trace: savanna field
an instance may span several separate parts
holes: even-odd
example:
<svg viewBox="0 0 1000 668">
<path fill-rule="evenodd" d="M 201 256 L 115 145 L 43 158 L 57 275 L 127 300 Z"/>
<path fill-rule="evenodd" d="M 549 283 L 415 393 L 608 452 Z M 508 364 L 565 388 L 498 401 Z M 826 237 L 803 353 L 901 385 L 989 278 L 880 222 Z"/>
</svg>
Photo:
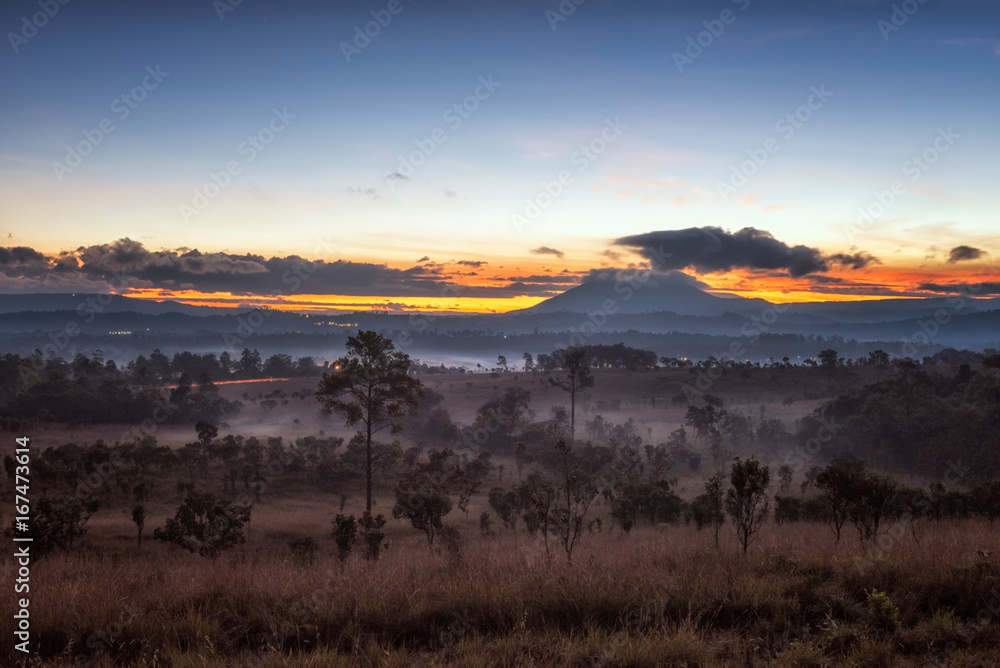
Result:
<svg viewBox="0 0 1000 668">
<path fill-rule="evenodd" d="M 1000 666 L 1000 526 L 973 504 L 973 473 L 960 461 L 931 475 L 920 471 L 895 474 L 900 488 L 929 490 L 922 513 L 888 505 L 872 540 L 860 539 L 867 518 L 845 516 L 839 541 L 829 521 L 798 510 L 775 523 L 776 498 L 820 499 L 819 469 L 828 463 L 837 438 L 807 440 L 817 427 L 806 418 L 838 396 L 864 396 L 861 387 L 893 378 L 893 371 L 858 368 L 850 374 L 795 367 L 726 371 L 709 389 L 727 414 L 744 416 L 750 423 L 719 422 L 719 437 L 698 436 L 681 389 L 696 376 L 687 369 L 595 370 L 594 383 L 577 397 L 577 441 L 570 453 L 586 471 L 597 460 L 610 492 L 595 483 L 589 503 L 567 502 L 579 529 L 557 519 L 564 487 L 557 449 L 568 394 L 533 373 L 422 375 L 458 428 L 474 426 L 481 408 L 515 388 L 530 391 L 519 434 L 532 444 L 489 456 L 474 486 L 456 483 L 432 543 L 408 516 L 394 517 L 398 489 L 429 473 L 439 432 L 418 420 L 402 432 L 393 466 L 376 468 L 373 513 L 385 515 L 384 537 L 375 559 L 361 530 L 344 553 L 333 530 L 336 516 L 362 517 L 366 495 L 342 418 L 318 416 L 317 377 L 217 386 L 220 398 L 245 402 L 243 410 L 220 419 L 215 442 L 238 433 L 240 446 L 234 453 L 128 470 L 125 483 L 112 478 L 93 495 L 101 502 L 69 549 L 55 549 L 31 565 L 32 657 L 18 659 L 13 637 L 3 637 L 3 653 L 16 665 L 279 666 Z M 733 520 L 704 518 L 705 483 L 738 455 L 769 466 L 768 509 L 745 551 Z M 155 537 L 194 491 L 252 506 L 242 541 L 205 555 Z M 36 460 L 45 448 L 119 439 L 120 425 L 51 424 L 29 432 Z M 162 425 L 151 436 L 178 453 L 188 452 L 203 437 L 188 425 Z M 481 457 L 474 430 L 454 439 L 454 471 L 468 472 Z M 231 461 L 247 462 L 254 447 L 262 464 L 283 451 L 283 463 L 250 478 L 233 472 Z M 537 521 L 538 489 L 534 472 L 552 483 L 551 524 Z M 133 515 L 138 482 L 148 483 L 141 543 Z M 911 388 L 959 373 L 951 367 L 906 380 Z M 823 419 L 840 436 L 854 433 L 848 421 L 834 414 Z M 504 519 L 501 491 L 527 495 Z M 657 451 L 643 446 L 672 443 L 666 468 L 655 468 Z M 629 495 L 666 489 L 658 505 Z M 14 615 L 12 598 L 3 597 L 0 614 Z M 942 414 L 927 406 L 913 424 Z M 16 562 L 7 555 L 2 566 L 11 578 Z M 777 471 L 792 461 L 787 481 Z M 34 493 L 59 496 L 57 486 Z M 14 499 L 8 486 L 3 515 Z M 574 539 L 570 557 L 564 535 Z M 308 437 L 329 445 L 303 444 Z"/>
</svg>

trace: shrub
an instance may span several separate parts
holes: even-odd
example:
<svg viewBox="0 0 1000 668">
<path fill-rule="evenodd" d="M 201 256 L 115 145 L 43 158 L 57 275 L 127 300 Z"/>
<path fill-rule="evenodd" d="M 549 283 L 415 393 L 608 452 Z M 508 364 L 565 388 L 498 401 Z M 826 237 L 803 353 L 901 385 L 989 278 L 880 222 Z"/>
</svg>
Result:
<svg viewBox="0 0 1000 668">
<path fill-rule="evenodd" d="M 494 523 L 492 517 L 489 512 L 484 510 L 480 515 L 479 522 L 480 529 L 484 537 L 492 534 L 492 528 Z"/>
<path fill-rule="evenodd" d="M 332 533 L 338 549 L 338 558 L 342 563 L 350 556 L 358 533 L 358 523 L 353 515 L 347 516 L 343 514 L 337 514 L 332 523 L 333 527 Z"/>
<path fill-rule="evenodd" d="M 365 558 L 370 561 L 377 561 L 384 550 L 388 548 L 388 542 L 385 534 L 383 530 L 386 522 L 385 517 L 381 514 L 372 517 L 370 513 L 365 511 L 360 521 L 361 532 L 365 546 Z"/>
<path fill-rule="evenodd" d="M 319 546 L 316 540 L 312 537 L 306 537 L 290 541 L 289 545 L 294 559 L 299 562 L 305 564 L 310 564 L 314 563 Z"/>
<path fill-rule="evenodd" d="M 878 631 L 888 633 L 893 633 L 897 628 L 899 621 L 899 611 L 885 592 L 880 592 L 874 588 L 867 594 L 867 601 L 869 612 L 871 627 Z"/>
<path fill-rule="evenodd" d="M 180 507 L 173 519 L 168 519 L 164 529 L 157 528 L 154 532 L 154 538 L 175 544 L 203 556 L 214 560 L 221 552 L 245 541 L 243 530 L 245 524 L 250 521 L 251 509 L 249 505 L 241 505 L 217 500 L 212 493 L 194 493 L 187 497 Z"/>
</svg>

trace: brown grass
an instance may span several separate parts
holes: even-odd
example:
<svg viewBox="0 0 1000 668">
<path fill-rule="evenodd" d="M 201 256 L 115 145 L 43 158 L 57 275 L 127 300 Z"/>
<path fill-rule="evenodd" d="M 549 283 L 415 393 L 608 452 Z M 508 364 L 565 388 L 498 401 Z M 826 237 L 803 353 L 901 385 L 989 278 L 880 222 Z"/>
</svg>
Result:
<svg viewBox="0 0 1000 668">
<path fill-rule="evenodd" d="M 152 542 L 140 551 L 126 545 L 125 517 L 118 537 L 77 554 L 57 555 L 34 565 L 32 576 L 32 633 L 42 646 L 32 665 L 63 665 L 82 658 L 98 665 L 368 665 L 707 666 L 932 665 L 937 655 L 959 665 L 991 665 L 1000 639 L 1000 568 L 974 555 L 990 527 L 975 523 L 930 526 L 920 547 L 906 539 L 878 558 L 865 558 L 851 539 L 836 548 L 827 528 L 814 525 L 768 527 L 745 558 L 729 534 L 717 551 L 709 533 L 682 526 L 585 536 L 571 566 L 555 548 L 549 561 L 540 542 L 524 534 L 468 539 L 459 559 L 429 552 L 418 535 L 394 522 L 392 548 L 378 564 L 353 557 L 343 566 L 333 558 L 332 540 L 323 536 L 321 557 L 311 566 L 293 561 L 283 535 L 306 535 L 307 522 L 280 527 L 281 511 L 259 512 L 254 537 L 247 545 L 213 562 Z M 873 587 L 886 592 L 901 611 L 901 627 L 889 637 L 868 627 L 866 595 Z M 12 597 L 4 597 L 0 615 L 12 616 Z M 12 639 L 4 636 L 2 651 L 13 656 Z"/>
</svg>

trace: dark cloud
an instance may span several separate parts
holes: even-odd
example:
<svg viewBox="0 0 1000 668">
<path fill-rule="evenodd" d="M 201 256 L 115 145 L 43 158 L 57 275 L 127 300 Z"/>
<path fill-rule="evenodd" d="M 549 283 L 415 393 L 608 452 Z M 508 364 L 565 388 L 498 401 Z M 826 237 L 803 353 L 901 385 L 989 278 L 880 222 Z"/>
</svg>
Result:
<svg viewBox="0 0 1000 668">
<path fill-rule="evenodd" d="M 801 245 L 790 246 L 776 239 L 769 232 L 746 227 L 733 234 L 713 225 L 706 227 L 659 231 L 619 238 L 613 244 L 631 248 L 650 261 L 655 268 L 665 270 L 690 268 L 702 273 L 723 272 L 735 269 L 768 270 L 784 270 L 791 276 L 796 278 L 827 270 L 831 264 L 845 264 L 853 267 L 860 262 L 862 267 L 875 260 L 865 254 L 825 256 L 817 249 Z"/>
<path fill-rule="evenodd" d="M 1000 282 L 984 282 L 982 283 L 942 284 L 934 283 L 923 283 L 918 286 L 919 290 L 943 293 L 963 294 L 972 295 L 1000 295 Z"/>
<path fill-rule="evenodd" d="M 581 284 L 586 284 L 598 282 L 628 282 L 641 277 L 644 281 L 648 281 L 652 284 L 663 286 L 682 285 L 696 287 L 703 290 L 712 289 L 709 285 L 686 273 L 674 270 L 664 272 L 645 269 L 632 268 L 623 269 L 612 268 L 592 269 L 582 277 Z"/>
<path fill-rule="evenodd" d="M 538 255 L 552 255 L 561 258 L 563 258 L 565 254 L 561 251 L 550 247 L 544 246 L 539 247 L 531 250 L 530 253 Z"/>
<path fill-rule="evenodd" d="M 536 275 L 520 277 L 511 277 L 510 281 L 532 283 L 544 283 L 562 285 L 575 285 L 577 282 L 575 276 L 567 276 L 559 274 L 554 276 L 546 275 Z"/>
<path fill-rule="evenodd" d="M 927 296 L 918 293 L 881 286 L 852 286 L 846 287 L 842 286 L 820 285 L 816 285 L 810 288 L 811 292 L 826 294 L 861 296 L 900 297 L 922 297 Z"/>
<path fill-rule="evenodd" d="M 34 292 L 49 290 L 99 291 L 138 288 L 168 291 L 184 289 L 208 293 L 231 293 L 235 295 L 310 294 L 380 297 L 436 297 L 457 292 L 464 296 L 501 298 L 525 294 L 539 294 L 553 286 L 514 282 L 508 285 L 486 286 L 456 286 L 447 274 L 446 265 L 426 261 L 408 269 L 397 269 L 381 264 L 346 261 L 311 261 L 295 255 L 270 258 L 257 254 L 204 253 L 196 249 L 149 250 L 140 242 L 125 238 L 111 243 L 81 247 L 72 252 L 50 257 L 27 247 L 0 248 L 0 284 L 4 289 Z M 460 261 L 463 266 L 476 267 L 486 263 Z"/>
<path fill-rule="evenodd" d="M 457 265 L 469 267 L 478 269 L 485 266 L 489 263 L 484 261 L 478 261 L 460 260 L 456 262 Z"/>
<path fill-rule="evenodd" d="M 947 263 L 952 264 L 962 261 L 975 260 L 985 255 L 984 251 L 980 249 L 964 245 L 961 245 L 951 249 Z"/>
<path fill-rule="evenodd" d="M 0 247 L 0 273 L 11 278 L 22 278 L 36 279 L 44 277 L 49 271 L 49 261 L 47 257 L 31 248 L 21 246 L 17 247 L 5 248 Z"/>
<path fill-rule="evenodd" d="M 425 255 L 421 258 L 415 261 L 415 263 L 420 264 L 418 263 L 430 262 L 430 257 Z"/>
<path fill-rule="evenodd" d="M 837 265 L 857 270 L 864 268 L 871 264 L 882 264 L 878 259 L 864 252 L 857 252 L 853 254 L 839 253 L 831 255 L 826 258 L 829 263 L 833 265 Z"/>
</svg>

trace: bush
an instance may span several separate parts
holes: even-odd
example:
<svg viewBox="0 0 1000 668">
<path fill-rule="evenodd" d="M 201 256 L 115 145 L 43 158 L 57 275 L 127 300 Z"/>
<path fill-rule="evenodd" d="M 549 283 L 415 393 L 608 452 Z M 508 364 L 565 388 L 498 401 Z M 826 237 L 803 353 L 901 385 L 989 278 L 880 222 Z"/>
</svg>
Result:
<svg viewBox="0 0 1000 668">
<path fill-rule="evenodd" d="M 885 592 L 880 592 L 874 588 L 867 596 L 867 602 L 869 610 L 870 622 L 872 628 L 878 631 L 888 633 L 893 633 L 897 628 L 899 621 L 899 611 Z"/>
<path fill-rule="evenodd" d="M 365 511 L 360 521 L 360 525 L 363 539 L 365 546 L 365 558 L 370 561 L 377 561 L 384 550 L 388 548 L 388 542 L 385 534 L 383 530 L 387 519 L 380 513 L 374 517 L 367 511 Z"/>
<path fill-rule="evenodd" d="M 358 523 L 353 515 L 347 516 L 343 514 L 337 514 L 333 521 L 333 537 L 336 543 L 338 551 L 338 559 L 342 562 L 346 561 L 352 551 L 358 532 Z"/>
<path fill-rule="evenodd" d="M 244 525 L 250 521 L 251 509 L 249 505 L 241 505 L 217 500 L 212 493 L 194 493 L 187 497 L 179 508 L 174 518 L 167 520 L 164 530 L 157 528 L 154 532 L 154 538 L 175 544 L 203 556 L 214 560 L 221 552 L 245 541 L 243 531 Z"/>
<path fill-rule="evenodd" d="M 479 520 L 480 529 L 484 537 L 492 534 L 492 528 L 494 524 L 493 520 L 489 512 L 484 510 L 481 514 Z"/>
<path fill-rule="evenodd" d="M 310 564 L 314 563 L 319 546 L 316 540 L 312 537 L 305 537 L 290 541 L 289 545 L 294 559 L 303 564 Z"/>
</svg>

